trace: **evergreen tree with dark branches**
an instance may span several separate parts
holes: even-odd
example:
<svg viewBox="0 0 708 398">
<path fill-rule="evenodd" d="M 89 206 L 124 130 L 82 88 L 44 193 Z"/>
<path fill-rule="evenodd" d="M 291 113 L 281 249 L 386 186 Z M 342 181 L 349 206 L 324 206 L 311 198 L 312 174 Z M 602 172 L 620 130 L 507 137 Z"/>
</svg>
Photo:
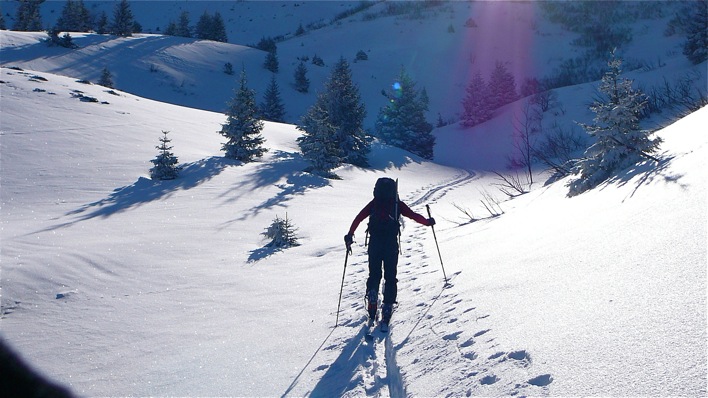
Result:
<svg viewBox="0 0 708 398">
<path fill-rule="evenodd" d="M 687 23 L 686 30 L 686 40 L 683 46 L 683 54 L 694 64 L 698 64 L 708 59 L 708 2 L 704 1 L 696 1 L 692 2 L 688 2 L 686 14 L 686 19 Z"/>
<path fill-rule="evenodd" d="M 273 76 L 272 74 L 270 83 L 265 93 L 263 102 L 260 106 L 261 114 L 262 118 L 269 121 L 278 122 L 284 122 L 285 114 L 285 107 L 280 96 L 280 91 L 274 74 Z"/>
<path fill-rule="evenodd" d="M 109 88 L 114 88 L 114 83 L 113 81 L 111 72 L 109 71 L 107 67 L 104 67 L 100 78 L 98 82 L 98 84 Z"/>
<path fill-rule="evenodd" d="M 303 136 L 298 138 L 298 143 L 306 159 L 310 160 L 313 165 L 312 171 L 325 175 L 332 175 L 328 172 L 344 163 L 348 163 L 363 167 L 369 166 L 367 156 L 370 150 L 370 140 L 363 128 L 363 120 L 366 113 L 364 105 L 361 101 L 358 89 L 353 82 L 348 62 L 342 57 L 335 66 L 323 92 L 319 94 L 316 101 L 302 118 L 297 128 L 303 132 Z"/>
<path fill-rule="evenodd" d="M 245 162 L 250 162 L 262 156 L 268 150 L 263 147 L 265 140 L 260 133 L 263 127 L 263 122 L 257 118 L 258 111 L 255 98 L 255 91 L 248 88 L 245 69 L 241 71 L 240 82 L 234 98 L 230 102 L 226 115 L 227 119 L 219 133 L 227 138 L 227 142 L 222 144 L 222 150 L 226 151 L 225 157 Z"/>
<path fill-rule="evenodd" d="M 435 139 L 431 132 L 433 126 L 424 118 L 427 110 L 427 96 L 424 91 L 419 92 L 416 88 L 416 84 L 403 68 L 389 93 L 384 93 L 389 100 L 387 105 L 380 109 L 375 126 L 376 135 L 383 142 L 406 150 L 426 159 L 432 159 Z"/>
<path fill-rule="evenodd" d="M 42 20 L 40 10 L 40 6 L 46 0 L 18 0 L 20 4 L 17 9 L 15 23 L 12 30 L 19 31 L 43 31 Z"/>
<path fill-rule="evenodd" d="M 151 160 L 154 166 L 150 170 L 151 179 L 156 180 L 168 180 L 175 179 L 178 175 L 181 168 L 178 164 L 178 159 L 171 151 L 172 147 L 168 144 L 172 141 L 167 137 L 168 131 L 162 131 L 163 135 L 160 139 L 160 145 L 155 147 L 160 151 L 156 158 Z"/>
<path fill-rule="evenodd" d="M 489 97 L 490 97 L 487 85 L 480 72 L 476 72 L 466 89 L 466 95 L 462 102 L 463 108 L 462 125 L 466 127 L 471 127 L 491 119 L 492 113 Z"/>
<path fill-rule="evenodd" d="M 492 73 L 488 84 L 489 106 L 493 110 L 515 101 L 519 98 L 517 93 L 515 80 L 514 76 L 510 73 L 505 65 L 501 62 L 497 62 L 495 68 Z"/>
<path fill-rule="evenodd" d="M 66 32 L 87 32 L 91 30 L 91 16 L 89 11 L 84 4 L 83 0 L 67 0 L 62 10 L 62 12 L 56 24 L 56 30 Z"/>
<path fill-rule="evenodd" d="M 192 37 L 191 29 L 189 25 L 190 23 L 189 14 L 187 11 L 183 11 L 180 15 L 179 19 L 177 23 L 174 27 L 174 36 L 190 38 Z"/>
<path fill-rule="evenodd" d="M 307 93 L 309 89 L 310 82 L 306 75 L 307 75 L 307 69 L 306 65 L 301 61 L 294 72 L 295 88 L 298 92 Z"/>
<path fill-rule="evenodd" d="M 277 55 L 277 50 L 275 50 L 267 52 L 263 67 L 273 73 L 278 73 L 279 69 L 279 63 Z"/>
<path fill-rule="evenodd" d="M 135 23 L 132 11 L 128 0 L 121 0 L 121 2 L 115 5 L 111 29 L 111 33 L 117 36 L 127 37 L 131 36 L 134 31 L 134 27 Z"/>
</svg>

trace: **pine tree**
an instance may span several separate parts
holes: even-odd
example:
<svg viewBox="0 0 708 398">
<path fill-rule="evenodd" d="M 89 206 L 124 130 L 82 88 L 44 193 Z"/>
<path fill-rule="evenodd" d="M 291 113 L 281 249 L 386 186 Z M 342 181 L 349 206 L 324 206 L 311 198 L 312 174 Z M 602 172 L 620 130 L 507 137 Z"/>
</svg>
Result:
<svg viewBox="0 0 708 398">
<path fill-rule="evenodd" d="M 189 14 L 187 11 L 183 11 L 180 15 L 178 23 L 174 26 L 174 36 L 190 38 L 192 37 L 191 30 L 189 26 L 190 22 L 189 18 Z"/>
<path fill-rule="evenodd" d="M 112 79 L 112 75 L 110 71 L 109 71 L 107 67 L 104 67 L 100 78 L 98 82 L 98 84 L 109 88 L 114 88 L 114 84 Z"/>
<path fill-rule="evenodd" d="M 515 101 L 519 98 L 516 89 L 515 79 L 502 62 L 497 62 L 495 68 L 490 77 L 488 86 L 489 94 L 490 108 L 493 110 Z"/>
<path fill-rule="evenodd" d="M 245 70 L 242 70 L 240 78 L 240 85 L 235 95 L 230 104 L 226 114 L 227 120 L 219 133 L 227 138 L 227 142 L 222 145 L 222 150 L 224 150 L 227 158 L 231 158 L 244 162 L 250 162 L 263 155 L 268 150 L 262 147 L 265 141 L 260 133 L 263 127 L 263 122 L 257 119 L 257 110 L 255 98 L 255 91 L 248 88 Z"/>
<path fill-rule="evenodd" d="M 20 31 L 43 31 L 40 9 L 41 4 L 46 0 L 18 0 L 20 4 L 17 9 L 15 22 L 13 30 Z"/>
<path fill-rule="evenodd" d="M 212 22 L 212 18 L 206 10 L 200 18 L 197 23 L 194 33 L 194 37 L 201 40 L 208 40 L 212 37 L 211 30 Z"/>
<path fill-rule="evenodd" d="M 266 245 L 266 247 L 281 248 L 285 248 L 299 245 L 297 236 L 296 235 L 297 229 L 288 218 L 286 213 L 285 219 L 281 219 L 277 215 L 271 225 L 261 234 L 268 238 L 272 241 Z"/>
<path fill-rule="evenodd" d="M 47 32 L 48 36 L 47 42 L 48 46 L 60 46 L 65 48 L 74 49 L 79 47 L 74 43 L 73 44 L 73 39 L 70 34 L 66 32 L 59 38 L 59 31 L 55 28 Z"/>
<path fill-rule="evenodd" d="M 608 64 L 609 69 L 602 78 L 599 90 L 605 97 L 594 101 L 590 108 L 596 114 L 593 125 L 580 124 L 590 136 L 595 137 L 595 143 L 590 146 L 576 165 L 575 174 L 579 174 L 579 178 L 571 183 L 570 195 L 575 195 L 593 188 L 610 177 L 616 172 L 639 162 L 644 158 L 659 161 L 651 154 L 657 151 L 661 142 L 660 138 L 651 139 L 649 131 L 639 129 L 639 117 L 647 102 L 647 96 L 639 90 L 632 89 L 632 80 L 620 77 L 622 60 L 616 57 L 613 51 Z"/>
<path fill-rule="evenodd" d="M 336 127 L 332 125 L 329 119 L 329 115 L 324 107 L 326 101 L 325 94 L 318 94 L 318 99 L 314 105 L 309 108 L 305 115 L 303 115 L 297 129 L 303 132 L 302 136 L 298 137 L 297 141 L 304 158 L 311 163 L 312 167 L 307 170 L 325 177 L 337 177 L 331 171 L 342 164 L 342 152 L 337 145 L 336 132 Z"/>
<path fill-rule="evenodd" d="M 212 36 L 210 40 L 227 43 L 228 39 L 225 26 L 224 21 L 220 13 L 216 11 L 212 19 L 212 29 L 211 27 Z"/>
<path fill-rule="evenodd" d="M 486 121 L 490 119 L 493 111 L 490 107 L 489 93 L 487 85 L 480 72 L 476 72 L 466 89 L 466 95 L 462 102 L 463 108 L 462 125 L 466 127 L 470 127 Z"/>
<path fill-rule="evenodd" d="M 130 37 L 134 31 L 134 20 L 132 11 L 128 0 L 121 0 L 121 2 L 116 4 L 114 11 L 113 19 L 111 29 L 111 33 L 117 36 Z"/>
<path fill-rule="evenodd" d="M 101 35 L 109 33 L 108 32 L 108 17 L 105 11 L 103 11 L 99 17 L 99 18 L 96 24 L 96 33 Z"/>
<path fill-rule="evenodd" d="M 91 18 L 90 13 L 84 4 L 83 0 L 67 0 L 67 1 L 57 22 L 56 27 L 57 30 L 67 32 L 67 31 L 74 32 L 88 32 L 91 28 Z"/>
<path fill-rule="evenodd" d="M 307 69 L 306 65 L 302 62 L 300 62 L 294 73 L 295 88 L 298 92 L 307 93 L 309 89 L 310 82 L 306 75 L 307 75 Z"/>
<path fill-rule="evenodd" d="M 4 16 L 0 10 L 0 30 L 5 30 L 6 28 L 6 23 L 4 17 Z"/>
<path fill-rule="evenodd" d="M 151 160 L 154 166 L 150 170 L 151 179 L 156 180 L 168 180 L 175 179 L 178 175 L 181 168 L 178 164 L 178 159 L 171 151 L 172 147 L 168 144 L 172 141 L 167 137 L 168 131 L 162 131 L 163 135 L 160 139 L 161 144 L 155 147 L 160 151 L 156 158 Z"/>
<path fill-rule="evenodd" d="M 219 12 L 216 12 L 212 17 L 206 10 L 200 18 L 194 30 L 194 37 L 203 40 L 209 40 L 223 42 L 228 42 L 224 21 Z"/>
<path fill-rule="evenodd" d="M 169 36 L 176 36 L 177 34 L 177 26 L 175 22 L 171 20 L 165 28 L 163 32 L 164 35 Z"/>
<path fill-rule="evenodd" d="M 397 80 L 392 87 L 392 92 L 388 95 L 389 103 L 379 111 L 375 127 L 376 134 L 384 143 L 401 148 L 427 159 L 432 159 L 435 139 L 431 134 L 432 125 L 426 121 L 425 116 L 427 109 L 427 96 L 423 90 L 419 93 L 415 87 L 416 83 L 412 79 L 405 71 L 401 70 Z"/>
<path fill-rule="evenodd" d="M 263 119 L 275 122 L 284 122 L 285 112 L 285 108 L 280 95 L 279 87 L 276 80 L 275 75 L 272 75 L 270 83 L 264 95 L 264 102 L 260 105 L 261 115 Z"/>
<path fill-rule="evenodd" d="M 263 67 L 273 73 L 278 73 L 279 69 L 279 63 L 276 50 L 271 51 L 267 52 Z"/>
<path fill-rule="evenodd" d="M 686 33 L 687 37 L 683 47 L 683 54 L 694 64 L 698 64 L 708 59 L 708 3 L 705 1 L 691 2 L 688 9 Z"/>
<path fill-rule="evenodd" d="M 353 82 L 351 70 L 346 60 L 343 56 L 335 65 L 331 76 L 324 86 L 327 100 L 327 109 L 330 121 L 337 129 L 337 138 L 338 146 L 343 152 L 342 162 L 364 167 L 368 166 L 367 156 L 370 150 L 370 143 L 363 127 L 363 121 L 366 115 L 365 107 L 361 100 L 358 88 Z"/>
<path fill-rule="evenodd" d="M 360 99 L 358 89 L 353 83 L 348 62 L 342 57 L 335 66 L 331 75 L 325 85 L 324 92 L 320 93 L 315 103 L 302 118 L 297 128 L 305 133 L 297 140 L 304 156 L 313 164 L 313 171 L 326 174 L 343 163 L 348 163 L 364 167 L 368 166 L 367 156 L 370 149 L 369 139 L 366 135 L 362 125 L 366 112 L 363 104 Z"/>
</svg>

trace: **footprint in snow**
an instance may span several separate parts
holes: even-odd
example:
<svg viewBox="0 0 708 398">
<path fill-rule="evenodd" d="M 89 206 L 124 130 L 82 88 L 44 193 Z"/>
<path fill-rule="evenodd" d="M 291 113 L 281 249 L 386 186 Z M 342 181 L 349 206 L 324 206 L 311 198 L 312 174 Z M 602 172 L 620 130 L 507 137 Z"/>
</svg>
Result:
<svg viewBox="0 0 708 398">
<path fill-rule="evenodd" d="M 480 383 L 483 385 L 490 385 L 495 383 L 500 380 L 499 379 L 496 375 L 490 375 L 483 377 L 480 381 Z"/>
<path fill-rule="evenodd" d="M 521 361 L 525 360 L 530 362 L 531 360 L 530 355 L 524 350 L 521 350 L 517 351 L 511 352 L 507 354 L 507 357 L 514 360 Z"/>
<path fill-rule="evenodd" d="M 553 380 L 552 376 L 549 374 L 543 374 L 529 380 L 528 383 L 532 385 L 539 386 L 543 387 L 549 385 Z"/>
<path fill-rule="evenodd" d="M 478 337 L 483 335 L 490 331 L 492 329 L 486 329 L 481 331 L 480 331 L 473 335 L 475 336 L 472 337 Z"/>
<path fill-rule="evenodd" d="M 474 340 L 470 338 L 471 339 L 469 339 L 462 343 L 460 345 L 461 348 L 465 348 L 473 345 L 474 344 Z"/>
<path fill-rule="evenodd" d="M 443 340 L 456 340 L 458 339 L 460 334 L 462 334 L 462 331 L 457 331 L 459 332 L 456 332 L 443 336 Z"/>
</svg>

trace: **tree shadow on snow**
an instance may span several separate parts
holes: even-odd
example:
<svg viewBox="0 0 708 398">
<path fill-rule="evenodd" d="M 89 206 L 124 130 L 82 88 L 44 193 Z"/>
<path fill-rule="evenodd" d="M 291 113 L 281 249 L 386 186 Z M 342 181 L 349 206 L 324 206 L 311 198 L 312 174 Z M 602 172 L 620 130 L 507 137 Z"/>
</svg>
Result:
<svg viewBox="0 0 708 398">
<path fill-rule="evenodd" d="M 423 159 L 409 152 L 402 149 L 382 144 L 378 142 L 374 142 L 371 147 L 371 151 L 368 158 L 370 165 L 370 169 L 382 171 L 393 168 L 398 169 L 402 169 L 403 167 L 412 163 L 421 163 Z"/>
<path fill-rule="evenodd" d="M 98 217 L 107 218 L 115 214 L 139 207 L 150 202 L 169 196 L 174 192 L 180 190 L 188 190 L 210 180 L 223 171 L 225 167 L 242 164 L 241 162 L 221 157 L 211 157 L 191 163 L 185 164 L 178 178 L 171 180 L 155 181 L 141 176 L 133 184 L 116 189 L 106 198 L 84 205 L 79 208 L 68 213 L 64 216 L 75 216 L 77 219 L 45 229 L 52 230 L 70 226 L 79 222 Z"/>
<path fill-rule="evenodd" d="M 301 154 L 281 151 L 275 151 L 271 159 L 261 164 L 250 174 L 246 175 L 242 181 L 223 194 L 226 203 L 236 202 L 247 194 L 251 194 L 254 190 L 258 190 L 275 186 L 280 190 L 276 195 L 269 198 L 245 212 L 238 217 L 224 223 L 225 225 L 244 220 L 259 213 L 263 210 L 270 209 L 277 206 L 282 206 L 286 202 L 298 195 L 303 195 L 310 190 L 330 186 L 330 181 L 326 178 L 302 171 L 309 165 L 303 158 Z M 281 182 L 284 177 L 286 182 Z"/>
<path fill-rule="evenodd" d="M 686 190 L 689 186 L 680 182 L 680 179 L 685 175 L 681 174 L 673 173 L 668 169 L 675 156 L 662 158 L 659 163 L 648 160 L 637 164 L 610 179 L 603 185 L 607 186 L 615 184 L 619 186 L 623 186 L 631 182 L 635 181 L 635 186 L 629 198 L 633 197 L 636 192 L 643 186 L 657 180 L 662 181 L 668 184 L 672 183 L 677 184 L 682 189 Z"/>
</svg>

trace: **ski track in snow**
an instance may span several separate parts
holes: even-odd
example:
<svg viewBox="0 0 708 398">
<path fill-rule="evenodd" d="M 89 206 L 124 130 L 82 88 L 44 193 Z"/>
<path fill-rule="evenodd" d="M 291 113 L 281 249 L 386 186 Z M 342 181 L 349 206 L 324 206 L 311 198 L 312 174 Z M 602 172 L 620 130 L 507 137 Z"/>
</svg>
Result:
<svg viewBox="0 0 708 398">
<path fill-rule="evenodd" d="M 535 374 L 530 353 L 522 349 L 507 349 L 496 342 L 494 331 L 488 326 L 490 314 L 483 314 L 471 303 L 459 297 L 454 285 L 455 278 L 463 271 L 454 272 L 448 279 L 449 283 L 445 286 L 437 256 L 427 252 L 423 242 L 429 237 L 429 228 L 415 224 L 412 228 L 404 229 L 401 236 L 402 253 L 399 259 L 399 304 L 392 319 L 391 329 L 388 334 L 381 333 L 377 325 L 373 341 L 367 342 L 364 337 L 368 330 L 363 297 L 363 291 L 368 273 L 368 259 L 363 246 L 354 252 L 346 277 L 339 324 L 323 343 L 324 348 L 314 355 L 320 359 L 310 366 L 315 386 L 310 391 L 292 391 L 297 379 L 284 395 L 307 395 L 311 397 L 341 396 L 346 397 L 372 396 L 376 397 L 505 395 L 509 396 L 548 395 L 548 387 L 553 381 L 551 374 Z M 446 193 L 479 178 L 475 173 L 464 172 L 453 179 L 422 188 L 403 199 L 413 207 L 442 198 Z M 408 379 L 417 381 L 414 386 L 426 386 L 424 391 L 412 391 Z"/>
</svg>

